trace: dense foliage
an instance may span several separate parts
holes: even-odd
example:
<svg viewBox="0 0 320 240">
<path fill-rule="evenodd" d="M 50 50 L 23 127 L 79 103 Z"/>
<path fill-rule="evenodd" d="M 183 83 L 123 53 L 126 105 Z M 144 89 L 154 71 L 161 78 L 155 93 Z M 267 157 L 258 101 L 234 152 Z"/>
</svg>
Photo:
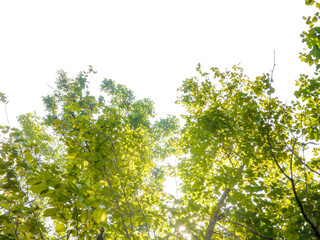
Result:
<svg viewBox="0 0 320 240">
<path fill-rule="evenodd" d="M 319 227 L 320 221 L 320 156 L 320 96 L 319 64 L 320 54 L 320 27 L 316 26 L 319 16 L 317 12 L 314 16 L 305 18 L 309 29 L 300 35 L 309 49 L 300 55 L 301 60 L 315 67 L 315 78 L 303 74 L 296 82 L 295 100 L 290 103 L 281 102 L 274 93 L 272 72 L 250 80 L 239 65 L 224 71 L 212 67 L 208 73 L 197 67 L 197 76 L 185 80 L 180 88 L 178 101 L 187 111 L 182 117 L 184 124 L 180 129 L 177 117 L 172 116 L 162 119 L 156 118 L 152 101 L 148 99 L 136 100 L 131 90 L 108 79 L 103 80 L 101 87 L 102 96 L 97 97 L 90 93 L 88 76 L 95 73 L 91 67 L 74 78 L 69 78 L 65 72 L 60 71 L 52 94 L 43 98 L 47 113 L 43 120 L 33 113 L 19 116 L 20 129 L 1 126 L 0 149 L 0 239 L 207 239 L 320 239 Z M 172 176 L 181 180 L 178 197 L 166 193 L 163 184 L 167 176 Z M 178 162 L 177 167 L 172 163 L 167 166 L 165 159 L 173 154 Z M 6 94 L 0 93 L 0 101 L 7 105 Z M 306 4 L 320 8 L 320 4 L 308 0 Z"/>
</svg>

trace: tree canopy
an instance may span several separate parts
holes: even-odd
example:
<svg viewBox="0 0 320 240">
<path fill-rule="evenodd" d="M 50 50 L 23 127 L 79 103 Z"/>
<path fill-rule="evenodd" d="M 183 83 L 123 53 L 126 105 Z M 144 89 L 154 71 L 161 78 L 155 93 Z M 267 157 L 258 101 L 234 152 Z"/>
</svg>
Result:
<svg viewBox="0 0 320 240">
<path fill-rule="evenodd" d="M 91 67 L 71 79 L 65 71 L 60 71 L 51 95 L 43 97 L 46 115 L 42 118 L 33 113 L 19 116 L 20 129 L 1 125 L 0 147 L 0 239 L 130 239 L 253 239 L 320 239 L 319 227 L 320 221 L 320 156 L 320 82 L 319 78 L 320 40 L 320 28 L 317 23 L 320 17 L 318 12 L 313 16 L 304 18 L 309 28 L 300 35 L 309 49 L 299 55 L 303 62 L 315 67 L 314 77 L 303 74 L 296 81 L 296 89 L 293 100 L 289 103 L 281 101 L 276 95 L 273 86 L 273 70 L 252 80 L 246 76 L 240 65 L 224 71 L 214 67 L 205 72 L 198 64 L 197 76 L 184 80 L 180 88 L 177 103 L 185 107 L 181 127 L 177 116 L 157 119 L 151 99 L 136 99 L 132 90 L 107 78 L 100 85 L 101 95 L 96 96 L 90 92 L 89 76 L 96 73 Z M 165 191 L 164 182 L 168 176 L 179 179 L 178 196 L 172 196 Z M 313 1 L 306 1 L 307 5 L 320 9 L 320 4 Z M 0 101 L 7 105 L 7 96 L 0 92 Z M 170 156 L 177 158 L 177 165 L 166 160 Z"/>
</svg>

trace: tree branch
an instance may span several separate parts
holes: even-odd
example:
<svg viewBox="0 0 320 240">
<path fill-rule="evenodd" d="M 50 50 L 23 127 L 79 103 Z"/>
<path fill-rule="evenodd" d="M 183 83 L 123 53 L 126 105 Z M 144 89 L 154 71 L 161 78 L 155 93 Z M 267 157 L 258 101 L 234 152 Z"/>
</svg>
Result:
<svg viewBox="0 0 320 240">
<path fill-rule="evenodd" d="M 119 178 L 120 184 L 120 186 L 122 190 L 126 203 L 128 207 L 130 220 L 130 224 L 132 233 L 132 238 L 135 239 L 134 234 L 133 226 L 132 215 L 133 215 L 128 200 L 126 193 L 126 191 L 121 180 L 121 178 Z M 111 138 L 112 137 L 109 137 L 111 142 L 113 151 L 115 158 L 117 169 L 118 174 L 120 175 L 120 170 L 119 166 L 118 157 L 115 149 L 115 145 Z"/>
<path fill-rule="evenodd" d="M 116 206 L 120 213 L 120 216 L 123 227 L 124 228 L 126 237 L 130 240 L 131 240 L 130 234 L 129 234 L 123 218 L 123 214 L 119 203 L 118 199 L 115 199 L 116 203 Z M 107 181 L 109 186 L 110 186 L 111 189 L 112 187 L 112 186 L 111 182 L 107 179 L 105 180 Z M 123 233 L 119 228 L 118 230 L 122 233 Z"/>
<path fill-rule="evenodd" d="M 257 235 L 265 239 L 272 240 L 276 240 L 276 239 L 269 237 L 265 236 L 250 228 L 242 224 L 232 221 L 228 220 L 230 221 L 227 221 L 227 222 L 237 225 L 241 226 L 248 230 L 256 235 Z"/>
<path fill-rule="evenodd" d="M 149 226 L 148 225 L 146 220 L 147 218 L 143 212 L 143 210 L 141 205 L 137 197 L 136 196 L 136 200 L 138 204 L 143 217 L 144 217 L 144 220 L 148 235 L 149 239 L 151 239 L 150 234 Z"/>
<path fill-rule="evenodd" d="M 206 229 L 205 234 L 205 240 L 211 240 L 213 232 L 217 223 L 221 218 L 219 213 L 228 195 L 231 190 L 230 188 L 226 188 L 220 197 L 217 204 L 217 210 L 213 213 L 213 217 L 211 218 L 209 223 Z M 239 169 L 241 173 L 243 171 L 244 165 L 245 164 L 242 164 Z"/>
<path fill-rule="evenodd" d="M 273 150 L 270 139 L 270 128 L 271 108 L 271 90 L 269 90 L 269 96 L 268 113 L 267 132 L 267 140 L 271 154 L 271 155 L 275 162 L 277 166 L 285 177 L 291 182 L 293 192 L 296 200 L 299 206 L 301 212 L 303 216 L 313 230 L 314 233 L 317 238 L 320 239 L 320 234 L 316 226 L 310 221 L 305 212 L 301 202 L 297 194 L 292 174 L 292 159 L 293 153 L 292 153 L 291 160 L 291 168 L 290 166 L 291 177 L 288 176 L 281 167 L 278 162 L 273 151 Z M 271 78 L 269 84 L 270 89 L 271 87 L 271 83 L 273 79 L 273 74 L 275 66 L 275 59 L 274 61 L 274 65 L 271 74 Z M 274 60 L 275 58 L 275 53 L 274 55 Z M 293 151 L 291 151 L 294 152 L 294 148 Z"/>
<path fill-rule="evenodd" d="M 213 217 L 210 220 L 205 232 L 205 239 L 207 240 L 211 240 L 213 231 L 214 231 L 216 223 L 217 223 L 218 219 L 219 213 L 228 195 L 231 190 L 232 189 L 226 188 L 220 197 L 217 204 L 217 210 L 213 213 Z"/>
<path fill-rule="evenodd" d="M 308 191 L 309 192 L 307 179 L 307 175 L 306 168 L 304 168 L 305 182 L 306 194 L 306 198 L 307 202 L 311 215 L 312 216 L 314 225 L 318 228 L 318 225 L 314 215 L 314 212 L 310 203 L 309 199 L 309 195 Z M 305 158 L 304 153 L 304 146 L 303 149 L 303 158 Z"/>
</svg>

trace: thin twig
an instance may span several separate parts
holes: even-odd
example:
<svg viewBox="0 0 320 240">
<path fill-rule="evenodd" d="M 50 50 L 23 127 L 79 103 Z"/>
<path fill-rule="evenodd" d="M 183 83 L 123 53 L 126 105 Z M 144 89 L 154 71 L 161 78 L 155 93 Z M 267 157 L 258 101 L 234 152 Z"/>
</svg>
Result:
<svg viewBox="0 0 320 240">
<path fill-rule="evenodd" d="M 233 233 L 229 230 L 220 224 L 218 222 L 217 225 L 226 231 L 230 234 L 238 239 L 242 239 L 241 238 Z"/>
<path fill-rule="evenodd" d="M 6 102 L 5 105 L 5 109 L 6 117 L 9 127 L 11 126 L 10 123 L 7 110 L 7 103 L 9 102 Z"/>
<path fill-rule="evenodd" d="M 214 230 L 213 234 L 217 235 L 223 238 L 231 239 L 231 237 L 228 237 L 227 235 L 227 237 L 215 231 Z"/>
<path fill-rule="evenodd" d="M 295 183 L 292 177 L 289 177 L 284 171 L 279 164 L 277 159 L 274 154 L 272 144 L 271 146 L 270 133 L 270 128 L 271 108 L 271 91 L 270 89 L 269 91 L 269 96 L 268 113 L 267 132 L 267 139 L 272 158 L 273 158 L 277 166 L 285 177 L 291 182 L 293 192 L 296 200 L 299 206 L 301 212 L 306 221 L 307 221 L 313 230 L 317 238 L 320 239 L 320 234 L 317 228 L 310 220 L 307 216 L 305 212 L 301 202 L 297 194 L 295 186 Z M 269 84 L 269 86 L 271 90 L 271 83 L 273 80 L 273 74 L 275 66 L 275 61 L 274 64 L 271 74 L 271 78 Z M 275 53 L 274 55 L 274 62 L 275 60 Z M 293 151 L 294 153 L 294 148 Z"/>
<path fill-rule="evenodd" d="M 122 234 L 126 235 L 126 237 L 130 240 L 131 240 L 130 235 L 128 232 L 127 227 L 126 227 L 122 212 L 118 199 L 115 199 L 116 202 L 116 206 L 119 211 L 122 224 L 125 231 L 125 233 L 119 229 L 116 230 L 119 230 Z M 110 188 L 112 188 L 112 184 L 111 184 L 110 180 L 106 179 L 106 181 L 107 181 Z M 104 169 L 105 171 L 107 170 L 105 169 Z"/>
<path fill-rule="evenodd" d="M 279 131 L 275 128 L 275 129 L 277 132 L 279 136 L 282 140 L 283 142 L 286 146 L 289 151 L 294 154 L 295 157 L 309 170 L 314 173 L 318 175 L 320 175 L 320 173 L 317 171 L 310 168 L 301 158 L 301 157 L 298 156 L 290 147 L 286 142 L 284 138 L 281 135 Z M 304 146 L 303 143 L 302 145 Z"/>
<path fill-rule="evenodd" d="M 296 141 L 295 137 L 294 139 L 292 147 L 292 151 L 293 150 L 291 155 L 290 162 L 290 172 L 291 178 L 293 181 L 293 165 L 292 167 L 293 163 L 292 165 L 293 162 L 294 150 L 296 142 Z"/>
<path fill-rule="evenodd" d="M 276 240 L 276 239 L 269 237 L 265 236 L 250 228 L 242 224 L 232 221 L 227 221 L 227 222 L 237 225 L 241 226 L 253 233 L 265 239 L 272 240 Z"/>
<path fill-rule="evenodd" d="M 132 214 L 133 216 L 128 199 L 126 193 L 126 191 L 123 185 L 121 178 L 119 178 L 120 184 L 121 189 L 122 189 L 125 200 L 128 207 L 130 219 L 130 223 L 132 234 L 132 238 L 135 239 L 133 227 Z M 111 142 L 113 151 L 115 158 L 117 169 L 118 174 L 120 175 L 120 170 L 118 161 L 118 157 L 116 152 L 115 145 L 110 136 L 109 138 Z"/>
<path fill-rule="evenodd" d="M 271 77 L 269 83 L 270 91 L 269 89 L 268 104 L 268 112 L 267 129 L 267 140 L 271 154 L 271 155 L 275 162 L 277 166 L 280 170 L 284 176 L 286 176 L 289 180 L 290 178 L 284 171 L 279 164 L 276 157 L 275 156 L 272 145 L 271 146 L 270 133 L 270 125 L 271 113 L 271 83 L 273 80 L 273 75 L 276 64 L 275 63 L 275 50 L 274 53 L 274 63 L 273 68 L 271 72 Z"/>
<path fill-rule="evenodd" d="M 136 200 L 139 206 L 141 212 L 144 219 L 145 224 L 147 231 L 149 239 L 151 239 L 150 234 L 149 226 L 148 225 L 146 220 L 147 218 L 144 213 L 141 205 L 137 197 L 136 196 Z"/>
<path fill-rule="evenodd" d="M 175 181 L 175 186 L 176 190 L 175 188 L 176 192 L 176 197 L 179 201 L 178 189 L 177 174 L 177 162 L 176 164 L 177 159 L 175 157 L 175 177 L 174 175 Z"/>
</svg>

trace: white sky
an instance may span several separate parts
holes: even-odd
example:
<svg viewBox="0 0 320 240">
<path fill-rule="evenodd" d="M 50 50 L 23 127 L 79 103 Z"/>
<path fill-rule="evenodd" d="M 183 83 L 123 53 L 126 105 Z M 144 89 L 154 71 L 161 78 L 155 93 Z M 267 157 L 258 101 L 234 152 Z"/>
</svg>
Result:
<svg viewBox="0 0 320 240">
<path fill-rule="evenodd" d="M 94 0 L 86 1 L 76 0 L 34 1 L 2 0 L 0 5 L 0 92 L 6 93 L 9 99 L 8 110 L 11 125 L 15 125 L 15 117 L 20 114 L 36 110 L 40 115 L 43 108 L 41 97 L 51 92 L 47 84 L 52 85 L 57 75 L 56 70 L 63 69 L 73 76 L 80 71 L 88 69 L 89 64 L 99 73 L 94 79 L 99 82 L 106 77 L 125 85 L 134 91 L 138 98 L 148 97 L 155 101 L 157 113 L 161 116 L 179 113 L 179 107 L 175 106 L 177 91 L 183 80 L 196 74 L 195 67 L 199 62 L 207 69 L 211 67 L 230 68 L 235 64 L 241 63 L 248 75 L 254 77 L 271 70 L 273 63 L 273 49 L 276 50 L 276 67 L 275 76 L 277 92 L 285 98 L 289 98 L 288 93 L 292 93 L 295 79 L 302 73 L 309 71 L 307 66 L 298 59 L 299 53 L 304 47 L 299 36 L 307 27 L 302 19 L 302 15 L 310 15 L 313 9 L 305 6 L 303 0 L 193 0 L 160 0 L 100 1 Z M 0 124 L 6 124 L 3 103 L 0 108 Z"/>
</svg>

